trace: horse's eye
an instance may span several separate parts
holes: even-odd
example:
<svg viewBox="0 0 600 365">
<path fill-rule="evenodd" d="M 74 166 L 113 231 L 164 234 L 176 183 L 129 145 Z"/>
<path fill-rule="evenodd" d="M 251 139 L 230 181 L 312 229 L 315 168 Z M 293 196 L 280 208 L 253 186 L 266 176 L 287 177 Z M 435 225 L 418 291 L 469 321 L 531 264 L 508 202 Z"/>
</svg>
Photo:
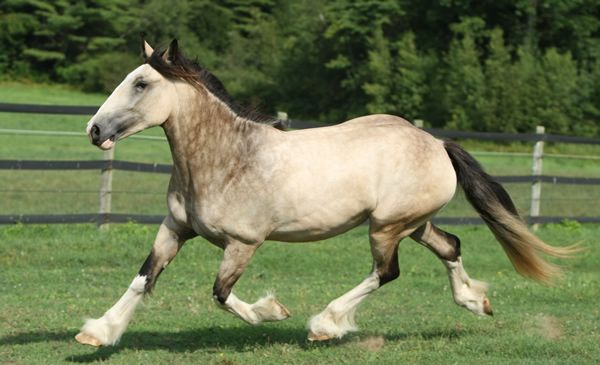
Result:
<svg viewBox="0 0 600 365">
<path fill-rule="evenodd" d="M 146 82 L 139 80 L 141 81 L 137 81 L 134 86 L 138 91 L 142 91 L 146 88 L 147 84 Z"/>
</svg>

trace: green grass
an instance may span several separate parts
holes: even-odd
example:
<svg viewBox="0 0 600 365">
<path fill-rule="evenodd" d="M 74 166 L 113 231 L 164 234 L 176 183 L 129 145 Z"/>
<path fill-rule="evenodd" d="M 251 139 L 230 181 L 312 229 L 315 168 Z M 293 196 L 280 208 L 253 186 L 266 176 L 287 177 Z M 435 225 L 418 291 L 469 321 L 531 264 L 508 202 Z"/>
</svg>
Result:
<svg viewBox="0 0 600 365">
<path fill-rule="evenodd" d="M 7 134 L 0 134 L 0 159 L 47 159 L 70 160 L 95 160 L 104 158 L 100 150 L 91 146 L 87 138 L 83 133 L 86 125 L 91 116 L 74 116 L 16 113 L 0 113 L 0 129 L 14 129 L 56 131 L 79 132 L 81 136 L 56 137 Z M 10 83 L 0 83 L 0 102 L 72 105 L 83 105 L 100 106 L 108 95 L 82 93 L 62 86 Z M 171 163 L 170 152 L 166 141 L 156 141 L 129 139 L 119 143 L 115 151 L 115 159 L 145 162 L 166 163 Z M 155 136 L 165 136 L 160 127 L 141 132 L 140 135 Z"/>
<path fill-rule="evenodd" d="M 0 101 L 7 103 L 36 104 L 59 105 L 81 105 L 98 106 L 106 99 L 106 95 L 102 94 L 97 94 L 83 93 L 68 86 L 52 84 L 42 84 L 18 82 L 0 82 Z"/>
<path fill-rule="evenodd" d="M 306 340 L 305 325 L 310 316 L 320 312 L 328 302 L 358 284 L 370 270 L 371 260 L 364 226 L 320 244 L 281 244 L 268 242 L 260 249 L 234 290 L 240 298 L 252 302 L 268 290 L 275 290 L 279 299 L 292 311 L 292 317 L 285 321 L 252 327 L 218 309 L 211 301 L 211 288 L 221 257 L 221 251 L 200 238 L 189 242 L 161 277 L 153 294 L 145 300 L 118 346 L 97 350 L 79 345 L 73 339 L 85 316 L 99 316 L 118 299 L 149 252 L 157 228 L 131 224 L 112 227 L 109 232 L 101 232 L 89 225 L 21 226 L 0 227 L 0 358 L 4 364 L 92 363 L 106 361 L 116 364 L 339 364 L 508 364 L 590 364 L 600 362 L 600 308 L 597 303 L 600 296 L 600 252 L 596 246 L 600 226 L 568 224 L 542 226 L 538 234 L 549 242 L 561 245 L 583 240 L 591 250 L 580 258 L 563 263 L 567 268 L 565 278 L 552 287 L 546 287 L 518 277 L 490 233 L 482 227 L 452 227 L 448 229 L 462 239 L 465 266 L 471 277 L 491 282 L 490 298 L 494 307 L 495 317 L 478 317 L 453 304 L 445 271 L 434 255 L 410 240 L 403 241 L 400 250 L 401 277 L 370 296 L 358 310 L 357 318 L 361 331 L 330 343 L 312 344 Z"/>
<path fill-rule="evenodd" d="M 407 363 L 411 364 L 600 363 L 599 337 L 600 255 L 594 245 L 600 232 L 600 226 L 568 224 L 543 226 L 539 235 L 556 245 L 584 241 L 592 248 L 584 257 L 567 262 L 567 275 L 554 287 L 544 287 L 517 277 L 492 235 L 484 227 L 452 227 L 448 229 L 462 238 L 465 265 L 472 277 L 493 283 L 490 295 L 496 315 L 492 318 L 478 318 L 453 304 L 444 270 L 430 252 L 407 240 L 400 248 L 401 279 L 382 288 L 360 307 L 358 317 L 361 332 L 327 344 L 307 343 L 305 325 L 309 317 L 321 311 L 329 301 L 355 286 L 368 273 L 371 263 L 364 226 L 322 244 L 298 245 L 265 243 L 236 287 L 236 294 L 251 302 L 272 288 L 294 316 L 283 322 L 251 327 L 215 307 L 211 299 L 211 290 L 222 252 L 199 238 L 189 242 L 159 281 L 155 294 L 146 300 L 118 347 L 97 350 L 77 345 L 73 339 L 85 316 L 99 316 L 121 295 L 148 253 L 157 228 L 131 224 L 113 226 L 109 232 L 100 232 L 88 225 L 26 226 L 0 226 L 0 361 L 8 364 L 69 363 L 78 362 L 201 364 Z M 5 171 L 0 171 L 0 214 L 71 213 L 97 212 L 99 171 Z M 0 159 L 102 159 L 102 153 L 90 145 L 85 137 L 41 137 L 0 134 Z M 164 214 L 168 175 L 115 171 L 113 210 L 118 213 Z M 600 187 L 543 184 L 542 214 L 550 215 L 599 215 Z M 0 83 L 0 102 L 99 105 L 106 96 L 83 94 L 63 87 L 8 83 Z M 0 128 L 15 129 L 82 131 L 89 117 L 77 117 L 0 113 Z M 128 139 L 117 144 L 116 159 L 156 163 L 171 163 L 167 142 Z M 549 174 L 600 177 L 600 164 L 593 160 L 545 158 L 544 171 Z M 492 156 L 481 154 L 476 156 L 492 174 L 530 174 L 530 157 Z M 530 152 L 532 145 L 521 143 L 500 144 L 463 141 L 470 151 Z M 549 153 L 600 155 L 600 147 L 559 144 L 546 146 Z M 526 215 L 529 205 L 529 184 L 507 184 L 520 211 Z M 453 216 L 476 215 L 460 194 L 440 215 Z M 160 128 L 143 133 L 162 136 Z"/>
</svg>

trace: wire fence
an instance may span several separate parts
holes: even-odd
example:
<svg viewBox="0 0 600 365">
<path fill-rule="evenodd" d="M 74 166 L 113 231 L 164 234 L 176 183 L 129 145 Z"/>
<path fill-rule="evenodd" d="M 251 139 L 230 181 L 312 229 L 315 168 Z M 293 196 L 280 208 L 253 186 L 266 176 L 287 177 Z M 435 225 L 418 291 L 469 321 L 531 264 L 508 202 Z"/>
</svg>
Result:
<svg viewBox="0 0 600 365">
<path fill-rule="evenodd" d="M 11 212 L 0 215 L 0 224 L 29 223 L 51 224 L 56 223 L 93 223 L 101 225 L 134 221 L 141 223 L 161 223 L 163 215 L 158 214 L 115 212 L 114 205 L 119 203 L 118 197 L 127 196 L 127 202 L 140 207 L 144 206 L 143 200 L 151 196 L 164 196 L 164 192 L 158 192 L 156 188 L 146 190 L 129 188 L 113 189 L 113 172 L 119 171 L 136 174 L 141 173 L 168 176 L 171 172 L 171 166 L 167 164 L 147 163 L 118 160 L 109 152 L 100 160 L 80 160 L 76 161 L 54 160 L 0 160 L 0 170 L 18 174 L 28 172 L 91 171 L 100 172 L 100 184 L 96 180 L 95 187 L 89 177 L 85 187 L 63 188 L 44 186 L 44 177 L 40 177 L 40 186 L 30 187 L 24 186 L 17 180 L 0 188 L 0 194 L 8 194 L 12 200 L 22 200 L 27 204 L 30 194 L 50 194 L 63 196 L 70 194 L 85 194 L 90 195 L 81 209 L 87 209 L 92 206 L 100 207 L 94 212 L 65 213 L 53 211 L 47 214 Z M 535 133 L 526 134 L 466 132 L 424 128 L 438 138 L 492 141 L 515 141 L 532 143 L 532 153 L 483 151 L 472 153 L 478 156 L 506 156 L 532 158 L 531 175 L 503 175 L 495 176 L 498 181 L 509 186 L 520 186 L 518 199 L 526 212 L 526 220 L 531 224 L 560 222 L 567 219 L 585 223 L 600 223 L 600 215 L 597 211 L 583 215 L 571 214 L 544 215 L 539 211 L 543 201 L 542 186 L 567 186 L 575 192 L 580 192 L 582 186 L 586 189 L 596 189 L 600 194 L 600 177 L 564 176 L 542 173 L 542 159 L 547 158 L 576 159 L 593 161 L 600 160 L 600 156 L 586 156 L 567 154 L 543 154 L 544 142 L 596 145 L 600 145 L 600 139 L 546 134 L 542 128 Z M 85 106 L 59 106 L 0 103 L 0 112 L 72 115 L 90 115 L 96 113 L 97 107 Z M 85 133 L 56 131 L 0 128 L 0 135 L 85 138 Z M 575 206 L 600 203 L 600 198 L 559 193 L 551 198 L 555 201 L 566 201 Z M 475 216 L 456 216 L 451 208 L 450 216 L 441 215 L 434 220 L 442 224 L 481 224 L 482 220 Z M 295 130 L 323 126 L 319 123 L 295 120 L 287 120 L 288 125 Z M 134 140 L 165 141 L 165 137 L 151 136 L 131 136 Z M 530 185 L 529 193 L 523 188 Z M 35 198 L 31 201 L 35 208 Z"/>
</svg>

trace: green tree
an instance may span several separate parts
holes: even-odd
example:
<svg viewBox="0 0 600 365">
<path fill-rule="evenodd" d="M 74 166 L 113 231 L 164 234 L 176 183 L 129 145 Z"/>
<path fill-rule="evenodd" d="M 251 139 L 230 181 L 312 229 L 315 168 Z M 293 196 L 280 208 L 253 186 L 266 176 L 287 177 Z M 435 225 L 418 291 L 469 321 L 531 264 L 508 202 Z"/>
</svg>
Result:
<svg viewBox="0 0 600 365">
<path fill-rule="evenodd" d="M 447 126 L 454 129 L 479 130 L 483 129 L 479 112 L 482 107 L 485 87 L 485 79 L 480 63 L 480 55 L 477 49 L 475 35 L 480 34 L 485 25 L 481 18 L 467 18 L 452 26 L 455 37 L 452 41 L 446 58 L 447 72 L 445 79 L 445 93 L 444 102 L 449 115 Z"/>
<path fill-rule="evenodd" d="M 433 60 L 429 57 L 419 54 L 415 44 L 415 35 L 411 32 L 407 32 L 394 44 L 397 51 L 395 61 L 394 74 L 397 81 L 394 99 L 397 106 L 397 113 L 411 119 L 422 117 L 424 96 L 428 91 L 426 74 L 430 69 Z"/>
<path fill-rule="evenodd" d="M 85 2 L 70 0 L 55 0 L 46 2 L 21 0 L 11 0 L 0 4 L 1 27 L 3 31 L 0 40 L 2 47 L 10 50 L 2 66 L 10 72 L 15 69 L 28 69 L 33 75 L 21 75 L 39 77 L 57 80 L 69 73 L 67 69 L 76 62 L 80 62 L 91 56 L 125 49 L 126 40 L 123 36 L 136 20 L 127 12 L 135 4 L 133 0 L 109 0 L 101 2 Z M 75 77 L 71 79 L 66 78 L 75 83 L 80 82 L 81 78 Z M 23 63 L 27 63 L 27 68 L 22 67 Z"/>
<path fill-rule="evenodd" d="M 577 135 L 600 136 L 600 60 L 596 60 L 588 69 L 586 68 L 580 71 L 577 92 L 577 105 L 579 105 L 582 114 L 580 120 L 574 120 L 572 124 L 572 132 Z"/>
<path fill-rule="evenodd" d="M 578 74 L 577 67 L 569 52 L 561 54 L 555 49 L 549 49 L 545 53 L 541 61 L 541 65 L 540 69 L 543 76 L 546 86 L 543 90 L 548 91 L 544 94 L 540 95 L 541 105 L 537 118 L 539 122 L 544 124 L 551 133 L 566 134 L 570 132 L 572 124 L 582 119 L 581 110 L 577 104 Z"/>
<path fill-rule="evenodd" d="M 528 48 L 519 49 L 518 60 L 512 67 L 512 89 L 518 101 L 514 107 L 514 123 L 516 132 L 532 132 L 536 125 L 544 125 L 550 133 L 564 134 L 574 130 L 574 126 L 583 118 L 581 109 L 579 105 L 580 98 L 579 83 L 580 77 L 575 63 L 569 53 L 560 54 L 556 49 L 550 49 L 546 51 L 541 60 L 535 57 Z"/>
<path fill-rule="evenodd" d="M 501 0 L 495 1 L 451 0 L 329 0 L 284 1 L 280 0 L 176 0 L 169 2 L 158 0 L 4 0 L 0 5 L 0 77 L 65 82 L 90 90 L 109 90 L 142 60 L 136 54 L 142 32 L 154 47 L 165 46 L 173 38 L 178 38 L 186 53 L 217 74 L 236 98 L 266 111 L 285 110 L 294 118 L 336 122 L 367 113 L 384 112 L 425 119 L 431 126 L 494 131 L 532 131 L 535 124 L 544 124 L 555 133 L 600 134 L 600 3 L 596 0 Z"/>
<path fill-rule="evenodd" d="M 515 128 L 517 132 L 532 132 L 537 124 L 544 124 L 538 120 L 538 111 L 541 107 L 541 103 L 540 96 L 549 93 L 545 90 L 547 86 L 540 72 L 539 63 L 536 58 L 530 47 L 520 47 L 517 52 L 518 56 L 516 62 L 511 66 L 512 82 L 512 89 L 519 101 L 513 110 L 514 114 L 513 119 Z"/>
<path fill-rule="evenodd" d="M 600 2 L 596 0 L 546 0 L 542 1 L 535 1 L 535 11 L 537 15 L 535 25 L 539 49 L 546 50 L 554 47 L 562 53 L 569 52 L 579 63 L 595 62 L 600 56 L 600 40 L 599 36 L 600 30 Z"/>
<path fill-rule="evenodd" d="M 484 73 L 485 81 L 484 94 L 480 105 L 481 129 L 487 131 L 494 131 L 515 132 L 517 129 L 515 114 L 519 100 L 514 88 L 514 77 L 510 52 L 505 46 L 503 36 L 503 30 L 496 28 L 490 32 L 490 38 L 488 48 L 488 57 L 485 61 L 484 66 Z"/>
<path fill-rule="evenodd" d="M 367 111 L 371 113 L 387 113 L 401 115 L 409 119 L 422 117 L 423 98 L 426 91 L 425 74 L 427 62 L 418 54 L 414 41 L 414 34 L 410 32 L 404 33 L 399 40 L 391 44 L 383 37 L 383 32 L 380 28 L 375 31 L 369 56 L 369 81 L 364 84 L 363 88 L 371 100 L 367 105 Z"/>
<path fill-rule="evenodd" d="M 279 32 L 280 28 L 273 14 L 275 5 L 273 0 L 237 0 L 235 1 L 228 1 L 234 20 L 229 36 L 229 46 L 226 53 L 219 61 L 216 72 L 228 87 L 229 91 L 235 95 L 245 104 L 267 110 L 268 106 L 264 106 L 266 100 L 272 100 L 272 90 L 276 89 L 277 83 L 273 76 L 281 59 L 280 45 L 283 40 Z"/>
<path fill-rule="evenodd" d="M 278 23 L 278 32 L 281 36 L 277 49 L 280 59 L 277 67 L 267 71 L 278 81 L 269 100 L 279 110 L 288 111 L 290 116 L 295 119 L 318 120 L 328 122 L 339 120 L 339 106 L 337 97 L 339 86 L 339 79 L 328 69 L 324 65 L 332 56 L 332 52 L 323 36 L 328 23 L 325 17 L 325 3 L 319 0 L 282 2 L 273 14 Z"/>
<path fill-rule="evenodd" d="M 368 76 L 368 49 L 375 32 L 378 27 L 373 24 L 375 18 L 380 26 L 386 38 L 395 38 L 396 30 L 393 26 L 404 13 L 396 1 L 389 0 L 383 1 L 366 1 L 336 0 L 328 3 L 324 15 L 328 25 L 324 34 L 325 41 L 332 53 L 325 65 L 330 71 L 330 80 L 337 83 L 334 96 L 340 113 L 335 119 L 345 119 L 366 113 L 365 105 L 370 101 L 363 88 Z"/>
<path fill-rule="evenodd" d="M 0 43 L 1 47 L 0 58 L 0 73 L 6 76 L 19 77 L 30 75 L 31 69 L 29 62 L 21 56 L 27 43 L 28 35 L 32 33 L 39 25 L 39 21 L 34 15 L 17 11 L 6 4 L 0 5 Z"/>
<path fill-rule="evenodd" d="M 377 27 L 371 42 L 371 48 L 368 53 L 369 59 L 368 68 L 369 72 L 368 81 L 363 86 L 364 91 L 371 98 L 366 107 L 368 112 L 373 113 L 392 113 L 397 109 L 392 100 L 391 100 L 395 91 L 393 68 L 394 64 L 389 43 L 384 37 L 381 26 Z"/>
</svg>

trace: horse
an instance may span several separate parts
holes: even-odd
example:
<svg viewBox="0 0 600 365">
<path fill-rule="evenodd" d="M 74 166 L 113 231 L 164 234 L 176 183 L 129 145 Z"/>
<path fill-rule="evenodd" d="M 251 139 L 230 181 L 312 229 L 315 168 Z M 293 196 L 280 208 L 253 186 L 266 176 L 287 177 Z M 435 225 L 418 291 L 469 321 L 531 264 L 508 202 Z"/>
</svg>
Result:
<svg viewBox="0 0 600 365">
<path fill-rule="evenodd" d="M 486 294 L 488 284 L 470 278 L 463 267 L 460 238 L 433 225 L 430 219 L 453 198 L 458 184 L 462 187 L 468 200 L 488 226 L 518 272 L 528 278 L 547 283 L 560 274 L 560 267 L 545 260 L 541 253 L 560 258 L 569 257 L 574 247 L 552 247 L 536 237 L 523 222 L 506 190 L 481 168 L 479 163 L 457 143 L 439 140 L 400 117 L 388 115 L 368 115 L 336 125 L 304 130 L 282 130 L 281 123 L 240 107 L 229 95 L 222 84 L 212 73 L 185 57 L 174 39 L 165 50 L 155 50 L 144 40 L 142 46 L 143 64 L 129 73 L 88 122 L 86 132 L 92 144 L 103 150 L 111 149 L 117 141 L 150 127 L 161 126 L 166 134 L 173 160 L 173 169 L 167 192 L 168 213 L 159 227 L 151 252 L 121 298 L 98 319 L 88 319 L 76 336 L 77 342 L 94 346 L 115 345 L 125 331 L 137 305 L 153 288 L 160 274 L 174 258 L 187 240 L 198 236 L 223 249 L 223 257 L 213 288 L 213 297 L 215 304 L 250 324 L 287 319 L 291 312 L 271 294 L 250 304 L 233 294 L 232 289 L 256 251 L 265 240 L 292 242 L 318 241 L 338 235 L 368 221 L 370 249 L 373 260 L 372 270 L 360 284 L 328 304 L 324 310 L 308 321 L 308 341 L 323 341 L 341 337 L 356 329 L 355 314 L 358 305 L 375 290 L 399 277 L 398 248 L 400 241 L 409 237 L 432 251 L 446 268 L 455 303 L 478 315 L 493 315 L 492 306 Z"/>
</svg>

